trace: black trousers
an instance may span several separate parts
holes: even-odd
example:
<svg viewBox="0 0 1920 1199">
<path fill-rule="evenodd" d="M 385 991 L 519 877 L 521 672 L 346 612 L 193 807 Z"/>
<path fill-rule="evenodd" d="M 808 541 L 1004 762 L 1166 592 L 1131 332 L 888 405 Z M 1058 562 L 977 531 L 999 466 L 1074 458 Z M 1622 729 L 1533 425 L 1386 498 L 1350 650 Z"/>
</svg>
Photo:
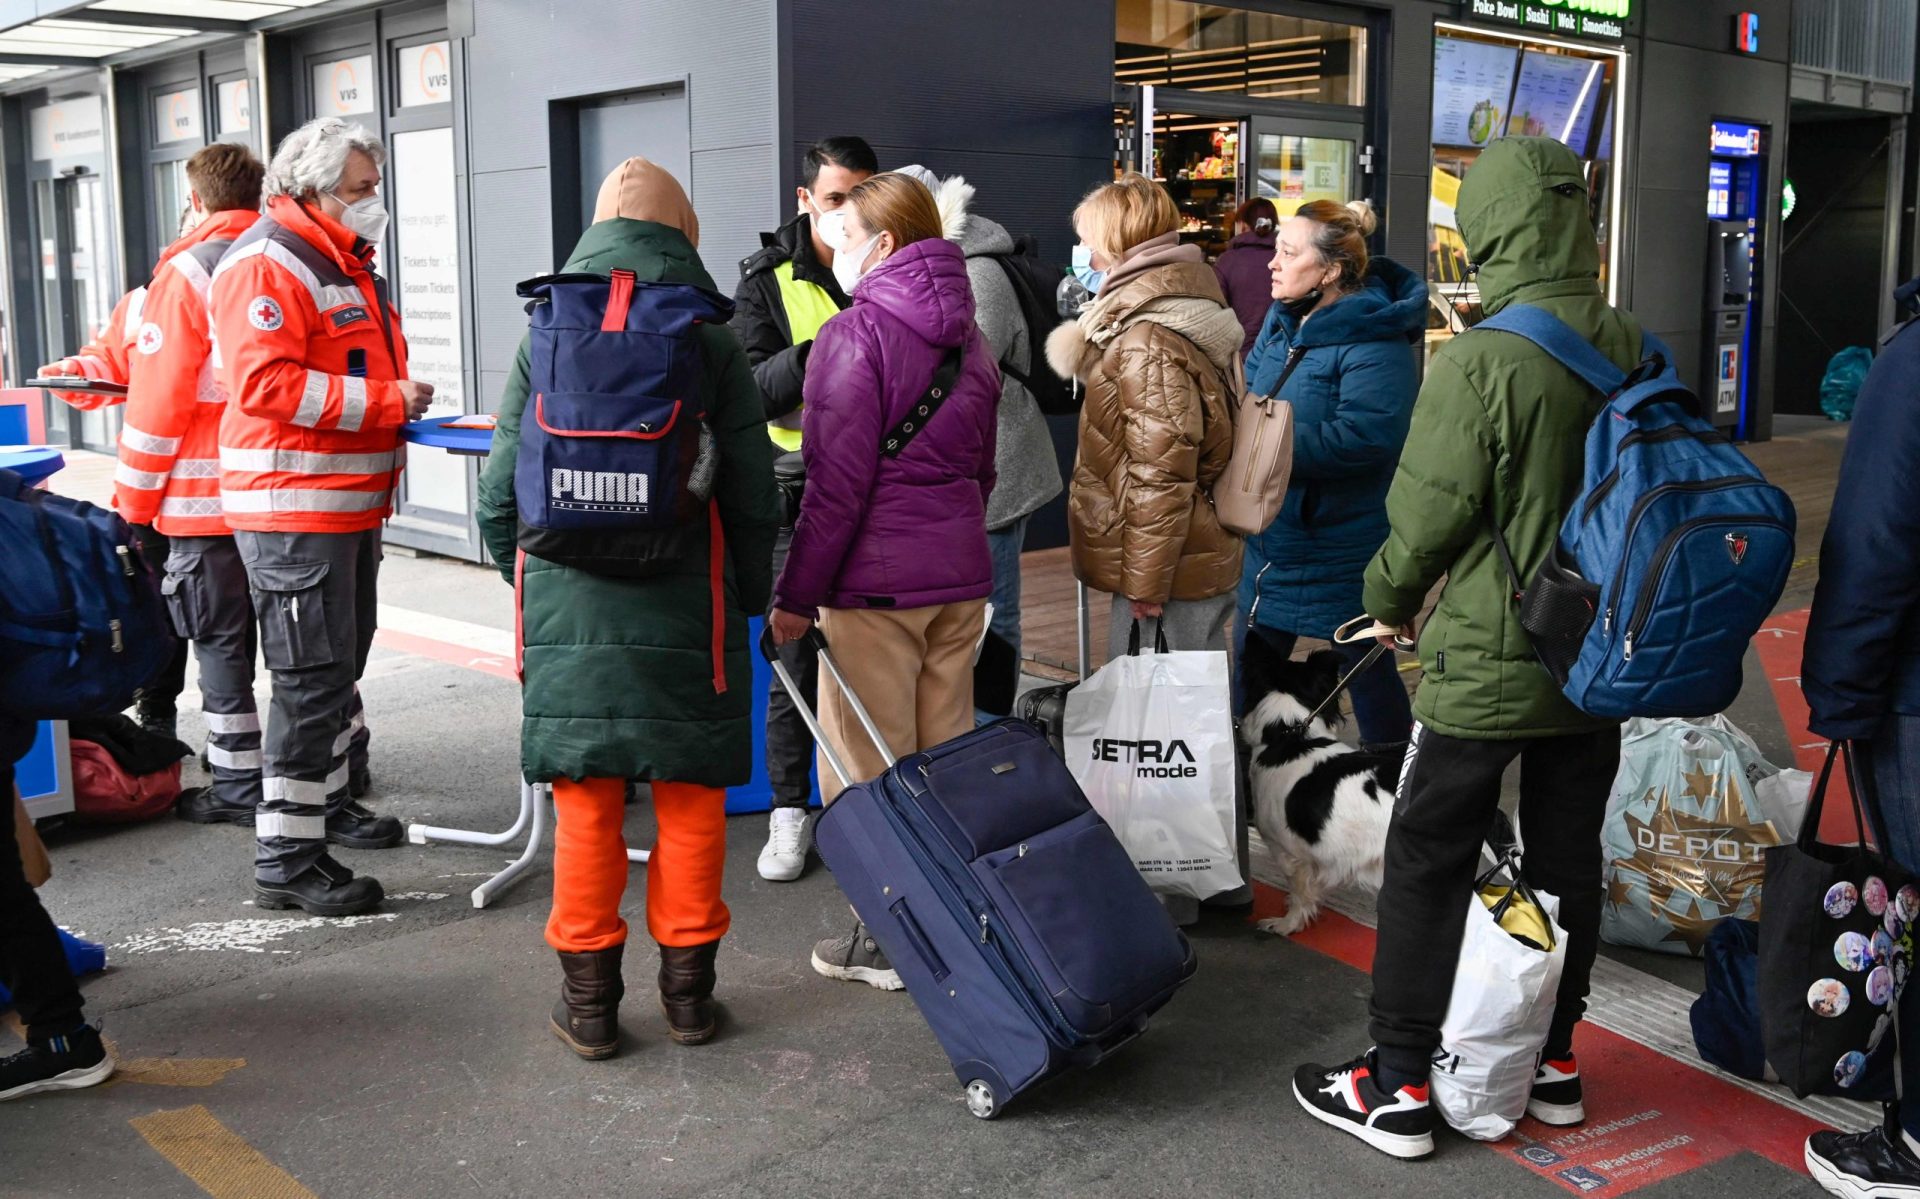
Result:
<svg viewBox="0 0 1920 1199">
<path fill-rule="evenodd" d="M 11 994 L 13 1005 L 25 1025 L 29 1040 L 38 1041 L 72 1032 L 84 1022 L 83 1003 L 55 926 L 26 880 L 16 837 L 11 805 L 15 778 L 14 763 L 31 745 L 35 727 L 19 721 L 0 719 L 0 806 L 6 809 L 0 815 L 0 980 Z"/>
<path fill-rule="evenodd" d="M 813 793 L 815 742 L 785 688 L 775 681 L 769 692 L 766 719 L 765 754 L 773 807 L 806 808 Z M 779 659 L 803 691 L 810 709 L 817 703 L 818 657 L 810 641 L 793 641 L 778 648 Z M 775 578 L 784 568 L 793 532 L 784 528 L 777 533 L 773 566 Z"/>
<path fill-rule="evenodd" d="M 177 641 L 175 652 L 168 664 L 137 696 L 138 712 L 153 711 L 169 715 L 175 712 L 178 698 L 183 691 L 190 647 L 188 640 L 184 636 Z M 142 555 L 158 575 L 164 575 L 171 547 L 171 540 L 150 526 L 138 526 L 137 531 Z"/>
<path fill-rule="evenodd" d="M 1471 740 L 1441 735 L 1416 725 L 1412 750 L 1404 768 L 1387 839 L 1383 887 L 1379 896 L 1370 1029 L 1382 1067 L 1394 1075 L 1418 1080 L 1428 1076 L 1452 990 L 1472 883 L 1481 869 L 1481 850 L 1500 800 L 1502 773 L 1516 757 L 1521 761 L 1519 828 L 1525 847 L 1522 873 L 1530 886 L 1557 897 L 1568 948 L 1547 1050 L 1554 1057 L 1570 1051 L 1573 1029 L 1583 1013 L 1598 943 L 1603 887 L 1601 828 L 1620 753 L 1620 731 L 1612 726 L 1589 734 L 1526 740 Z"/>
</svg>

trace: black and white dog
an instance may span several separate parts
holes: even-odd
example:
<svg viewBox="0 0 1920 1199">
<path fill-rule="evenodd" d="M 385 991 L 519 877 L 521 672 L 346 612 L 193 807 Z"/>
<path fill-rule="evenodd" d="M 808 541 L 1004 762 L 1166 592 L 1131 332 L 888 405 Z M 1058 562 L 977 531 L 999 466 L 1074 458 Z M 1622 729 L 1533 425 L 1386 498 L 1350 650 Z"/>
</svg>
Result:
<svg viewBox="0 0 1920 1199">
<path fill-rule="evenodd" d="M 1240 733 L 1249 751 L 1249 781 L 1254 820 L 1278 872 L 1285 877 L 1290 899 L 1286 916 L 1259 921 L 1261 930 L 1285 936 L 1301 930 L 1315 918 L 1327 891 L 1351 881 L 1379 890 L 1384 849 L 1401 759 L 1366 753 L 1339 740 L 1333 731 L 1342 719 L 1337 702 L 1308 724 L 1307 716 L 1335 690 L 1347 664 L 1334 650 L 1319 650 L 1302 661 L 1289 660 L 1252 629 L 1241 658 L 1240 680 L 1247 707 Z"/>
</svg>

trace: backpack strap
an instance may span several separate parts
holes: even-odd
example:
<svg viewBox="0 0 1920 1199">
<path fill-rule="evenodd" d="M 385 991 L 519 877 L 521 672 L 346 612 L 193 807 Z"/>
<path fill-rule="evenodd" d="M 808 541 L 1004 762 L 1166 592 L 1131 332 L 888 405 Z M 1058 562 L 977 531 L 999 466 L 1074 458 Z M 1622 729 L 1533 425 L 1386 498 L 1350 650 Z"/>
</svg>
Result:
<svg viewBox="0 0 1920 1199">
<path fill-rule="evenodd" d="M 1613 394 L 1626 380 L 1628 375 L 1567 324 L 1543 309 L 1529 305 L 1512 305 L 1475 325 L 1475 329 L 1491 329 L 1515 334 L 1531 341 L 1604 396 Z"/>
<path fill-rule="evenodd" d="M 883 457 L 896 459 L 948 398 L 960 368 L 962 359 L 961 346 L 948 351 L 937 368 L 927 392 L 907 415 L 883 439 L 880 450 Z"/>
<path fill-rule="evenodd" d="M 636 279 L 635 273 L 629 270 L 615 269 L 610 274 L 611 280 L 608 301 L 601 327 L 602 332 L 624 332 L 632 300 Z"/>
</svg>

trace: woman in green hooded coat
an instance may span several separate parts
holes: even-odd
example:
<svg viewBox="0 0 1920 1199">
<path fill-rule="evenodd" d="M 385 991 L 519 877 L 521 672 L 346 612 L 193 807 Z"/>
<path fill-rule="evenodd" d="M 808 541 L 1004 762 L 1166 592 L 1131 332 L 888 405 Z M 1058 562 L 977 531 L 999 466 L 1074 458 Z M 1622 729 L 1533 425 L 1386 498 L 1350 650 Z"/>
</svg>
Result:
<svg viewBox="0 0 1920 1199">
<path fill-rule="evenodd" d="M 725 851 L 725 787 L 748 782 L 753 764 L 748 615 L 766 610 L 778 513 L 763 406 L 743 351 L 725 323 L 730 304 L 714 293 L 716 316 L 693 330 L 702 359 L 700 400 L 714 435 L 719 463 L 713 497 L 720 538 L 695 537 L 691 552 L 646 578 L 616 578 L 521 554 L 514 482 L 523 417 L 529 402 L 529 350 L 524 340 L 500 406 L 492 450 L 479 484 L 480 529 L 504 576 L 517 582 L 523 683 L 522 760 L 527 780 L 553 784 L 556 813 L 554 905 L 546 933 L 563 966 L 563 992 L 550 1020 L 555 1034 L 583 1058 L 610 1058 L 617 1048 L 622 953 L 628 930 L 618 911 L 628 874 L 623 828 L 625 779 L 650 782 L 659 830 L 648 865 L 647 922 L 663 956 L 659 979 L 671 1037 L 682 1044 L 701 1044 L 715 1033 L 714 960 L 730 918 L 720 893 Z M 593 224 L 585 231 L 563 271 L 598 274 L 628 270 L 640 281 L 685 284 L 713 293 L 714 284 L 697 255 L 698 222 L 679 182 L 645 159 L 621 163 L 602 185 Z"/>
</svg>

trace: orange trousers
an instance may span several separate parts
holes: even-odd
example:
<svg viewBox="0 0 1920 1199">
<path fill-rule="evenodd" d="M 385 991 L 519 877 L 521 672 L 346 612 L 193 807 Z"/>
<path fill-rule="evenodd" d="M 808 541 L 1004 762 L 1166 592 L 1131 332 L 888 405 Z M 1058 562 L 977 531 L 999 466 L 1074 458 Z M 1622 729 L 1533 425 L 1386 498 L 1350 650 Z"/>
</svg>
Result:
<svg viewBox="0 0 1920 1199">
<path fill-rule="evenodd" d="M 546 932 L 548 944 L 562 952 L 593 952 L 626 943 L 629 928 L 619 912 L 630 869 L 623 832 L 626 784 L 620 779 L 594 778 L 579 782 L 559 778 L 552 783 L 556 815 L 553 905 Z M 659 831 L 647 865 L 646 908 L 648 929 L 656 943 L 677 948 L 719 941 L 730 927 L 730 914 L 720 895 L 725 857 L 725 790 L 687 783 L 655 782 L 650 785 Z"/>
</svg>

